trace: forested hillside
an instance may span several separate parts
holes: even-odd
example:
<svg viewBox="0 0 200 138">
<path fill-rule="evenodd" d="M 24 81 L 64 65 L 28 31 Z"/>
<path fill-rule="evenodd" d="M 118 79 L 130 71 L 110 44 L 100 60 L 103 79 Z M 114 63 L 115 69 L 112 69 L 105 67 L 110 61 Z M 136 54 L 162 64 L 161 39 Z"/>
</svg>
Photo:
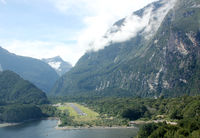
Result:
<svg viewBox="0 0 200 138">
<path fill-rule="evenodd" d="M 3 122 L 20 122 L 32 119 L 38 119 L 45 116 L 42 112 L 38 105 L 45 104 L 49 103 L 46 94 L 39 89 L 28 81 L 26 81 L 20 77 L 20 76 L 15 73 L 11 71 L 2 71 L 4 72 L 0 72 L 0 123 Z"/>
<path fill-rule="evenodd" d="M 20 76 L 15 73 L 11 71 L 2 71 L 4 72 L 0 72 L 0 101 L 6 104 L 14 103 L 31 104 L 43 104 L 48 102 L 47 98 L 44 92 L 43 92 L 34 85 L 32 84 L 28 81 L 26 81 L 20 77 Z"/>
</svg>

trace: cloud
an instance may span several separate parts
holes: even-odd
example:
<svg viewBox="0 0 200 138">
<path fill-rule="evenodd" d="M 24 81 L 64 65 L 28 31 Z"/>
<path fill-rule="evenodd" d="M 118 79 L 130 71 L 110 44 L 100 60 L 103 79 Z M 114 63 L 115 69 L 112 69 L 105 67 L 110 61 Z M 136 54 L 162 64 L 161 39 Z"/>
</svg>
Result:
<svg viewBox="0 0 200 138">
<path fill-rule="evenodd" d="M 7 4 L 6 0 L 0 0 L 1 3 L 6 4 Z"/>
<path fill-rule="evenodd" d="M 176 0 L 163 0 L 162 3 L 164 5 L 158 8 L 151 4 L 147 7 L 145 9 L 142 15 L 140 16 L 133 14 L 130 15 L 125 18 L 122 25 L 121 26 L 115 25 L 110 28 L 107 32 L 93 40 L 91 44 L 90 45 L 91 48 L 96 51 L 103 48 L 108 45 L 112 42 L 113 43 L 123 42 L 128 40 L 134 37 L 139 33 L 137 32 L 141 32 L 146 39 L 150 39 L 155 33 L 158 29 L 164 18 L 169 11 L 171 8 L 172 10 L 174 3 L 175 5 Z"/>
<path fill-rule="evenodd" d="M 78 60 L 86 51 L 91 49 L 98 50 L 103 48 L 111 42 L 122 42 L 128 40 L 136 35 L 141 29 L 145 28 L 144 34 L 147 36 L 150 36 L 152 31 L 156 30 L 164 17 L 163 14 L 168 10 L 169 6 L 165 9 L 163 9 L 156 13 L 152 11 L 153 7 L 149 7 L 144 13 L 146 14 L 140 17 L 136 15 L 132 15 L 133 11 L 140 9 L 150 3 L 158 0 L 94 0 L 46 0 L 42 1 L 42 2 L 38 0 L 37 3 L 41 3 L 48 7 L 47 9 L 52 11 L 50 12 L 60 17 L 65 18 L 69 21 L 73 18 L 78 17 L 78 23 L 81 27 L 77 29 L 73 28 L 69 30 L 62 29 L 58 31 L 52 33 L 52 29 L 57 27 L 60 20 L 60 18 L 56 18 L 55 26 L 46 29 L 50 31 L 45 31 L 39 28 L 34 29 L 37 30 L 38 37 L 32 36 L 30 39 L 26 37 L 25 39 L 15 38 L 19 40 L 14 40 L 15 37 L 9 38 L 5 38 L 0 40 L 0 45 L 12 52 L 20 55 L 38 58 L 47 58 L 59 55 L 65 60 L 70 62 L 74 65 Z M 124 17 L 126 17 L 124 24 L 120 28 L 116 26 L 112 26 L 115 22 Z M 71 44 L 65 43 L 67 38 L 67 42 L 70 37 L 77 42 Z M 72 31 L 71 36 L 69 35 L 65 37 L 65 32 Z M 160 17 L 158 21 L 154 20 L 153 16 Z M 36 2 L 32 0 L 29 0 L 30 5 Z M 45 35 L 45 40 L 39 35 L 41 34 Z M 62 40 L 60 38 L 60 33 L 63 33 Z M 33 10 L 38 10 L 35 7 L 33 6 Z M 112 31 L 116 31 L 115 33 L 111 33 Z M 65 27 L 62 23 L 62 28 Z M 35 34 L 31 31 L 30 34 Z M 41 16 L 41 20 L 43 18 L 46 18 Z M 0 0 L 1 1 L 7 2 L 4 0 Z M 35 20 L 34 16 L 32 20 Z M 103 37 L 107 35 L 107 38 Z M 152 23 L 149 25 L 150 21 Z M 174 0 L 167 0 L 172 1 Z M 52 5 L 54 8 L 53 10 Z"/>
<path fill-rule="evenodd" d="M 29 41 L 11 40 L 0 40 L 0 45 L 12 53 L 12 52 L 18 55 L 26 56 L 30 57 L 34 57 L 39 59 L 46 58 L 50 58 L 56 56 L 61 56 L 65 61 L 69 61 L 74 65 L 80 57 L 80 56 L 84 54 L 84 50 L 80 48 L 76 49 L 77 47 L 73 44 L 68 44 L 57 42 L 34 41 Z M 76 48 L 72 48 L 75 47 L 76 47 Z"/>
<path fill-rule="evenodd" d="M 152 10 L 154 10 L 150 12 L 153 12 L 151 13 L 151 17 L 149 19 L 149 23 L 146 27 L 143 34 L 144 34 L 146 39 L 150 39 L 153 36 L 160 26 L 162 22 L 166 16 L 169 11 L 174 8 L 174 6 L 177 1 L 178 0 L 163 0 L 161 3 L 164 5 L 158 9 L 154 11 L 155 7 L 152 4 Z"/>
<path fill-rule="evenodd" d="M 134 11 L 144 7 L 145 5 L 149 3 L 158 0 L 139 0 L 141 1 L 135 0 L 90 0 L 78 0 L 74 1 L 70 0 L 50 0 L 50 2 L 54 3 L 55 7 L 61 12 L 65 14 L 68 14 L 72 8 L 76 9 L 76 14 L 84 12 L 82 20 L 85 25 L 85 28 L 81 30 L 80 31 L 76 38 L 79 46 L 86 50 L 93 49 L 97 50 L 103 48 L 108 42 L 108 40 L 103 39 L 103 37 L 108 30 L 110 28 L 111 28 L 114 23 L 120 19 L 130 14 Z M 132 17 L 130 16 L 126 21 L 126 26 L 121 30 L 123 31 L 119 32 L 110 38 L 108 39 L 114 39 L 112 40 L 119 41 L 126 40 L 126 37 L 134 36 L 132 35 L 138 31 L 135 30 L 138 30 L 143 27 L 146 23 L 142 23 L 147 19 L 136 17 L 137 16 Z M 137 22 L 134 21 L 136 20 Z"/>
</svg>

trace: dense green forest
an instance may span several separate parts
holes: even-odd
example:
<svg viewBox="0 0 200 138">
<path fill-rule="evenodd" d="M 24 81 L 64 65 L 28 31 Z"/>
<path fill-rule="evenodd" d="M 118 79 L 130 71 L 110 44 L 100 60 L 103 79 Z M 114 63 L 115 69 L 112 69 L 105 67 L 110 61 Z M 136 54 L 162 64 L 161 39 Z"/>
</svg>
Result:
<svg viewBox="0 0 200 138">
<path fill-rule="evenodd" d="M 4 72 L 0 72 L 0 122 L 20 122 L 32 119 L 36 119 L 47 116 L 47 115 L 43 114 L 41 110 L 38 106 L 42 104 L 47 104 L 48 100 L 46 94 L 39 89 L 34 85 L 30 83 L 30 82 L 23 79 L 18 75 L 15 73 L 11 71 L 2 71 Z"/>
<path fill-rule="evenodd" d="M 43 92 L 34 85 L 28 81 L 25 80 L 15 73 L 11 71 L 2 71 L 4 72 L 0 72 L 0 103 L 3 104 L 21 103 L 22 104 L 43 104 L 48 103 L 48 101 L 45 93 Z"/>
<path fill-rule="evenodd" d="M 89 97 L 85 96 L 87 97 L 52 97 L 50 99 L 52 103 L 55 102 L 55 103 L 60 102 L 76 102 L 83 103 L 85 104 L 99 113 L 106 114 L 112 116 L 125 117 L 131 120 L 135 120 L 139 118 L 148 119 L 155 119 L 159 115 L 163 115 L 164 118 L 171 119 L 181 119 L 185 117 L 191 117 L 199 111 L 198 107 L 200 106 L 200 96 L 185 96 L 174 98 L 167 98 L 161 97 L 157 99 L 151 98 L 137 98 L 139 97 L 133 98 L 134 97 L 127 98 L 109 97 L 105 98 L 99 97 Z M 129 115 L 133 112 L 134 116 L 130 116 L 126 116 L 126 112 Z M 134 112 L 134 111 L 137 112 L 137 116 L 135 116 Z"/>
<path fill-rule="evenodd" d="M 185 118 L 180 120 L 177 125 L 172 125 L 165 123 L 167 122 L 161 123 L 157 123 L 159 124 L 154 123 L 146 124 L 142 126 L 139 132 L 137 137 L 140 138 L 176 138 L 199 138 L 200 136 L 200 121 L 199 117 L 197 118 Z"/>
<path fill-rule="evenodd" d="M 149 137 L 166 137 L 170 138 L 175 137 L 200 137 L 200 96 L 181 96 L 183 97 L 171 98 L 167 98 L 161 97 L 157 99 L 149 98 L 116 98 L 114 97 L 110 98 L 92 97 L 94 98 L 88 97 L 73 97 L 51 98 L 52 101 L 57 102 L 78 102 L 88 106 L 92 109 L 100 113 L 101 117 L 113 117 L 113 120 L 109 119 L 101 124 L 103 125 L 111 126 L 118 124 L 125 125 L 129 126 L 129 121 L 137 120 L 146 121 L 151 121 L 152 123 L 142 126 L 139 132 L 138 137 L 142 138 Z M 156 120 L 160 120 L 164 123 L 153 123 Z M 171 124 L 167 122 L 173 122 L 176 124 Z M 122 123 L 115 123 L 120 121 Z M 98 121 L 97 125 L 100 124 Z"/>
<path fill-rule="evenodd" d="M 43 117 L 44 117 L 44 116 L 41 111 L 41 109 L 34 105 L 27 105 L 18 104 L 14 105 L 10 105 L 4 106 L 0 106 L 0 122 L 21 122 L 27 120 L 33 119 L 37 119 Z"/>
</svg>

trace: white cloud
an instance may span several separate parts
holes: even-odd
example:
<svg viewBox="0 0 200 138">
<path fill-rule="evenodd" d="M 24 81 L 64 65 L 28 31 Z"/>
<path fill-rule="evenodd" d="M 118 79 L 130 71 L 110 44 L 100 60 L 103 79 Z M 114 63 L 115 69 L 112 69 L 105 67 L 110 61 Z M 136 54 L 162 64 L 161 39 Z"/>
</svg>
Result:
<svg viewBox="0 0 200 138">
<path fill-rule="evenodd" d="M 153 2 L 158 0 L 102 0 L 44 0 L 51 3 L 61 14 L 66 15 L 66 19 L 68 15 L 73 16 L 79 16 L 81 19 L 85 27 L 77 33 L 73 34 L 72 38 L 78 42 L 75 44 L 67 44 L 63 42 L 57 42 L 55 38 L 51 38 L 52 41 L 30 40 L 25 41 L 23 40 L 12 40 L 12 38 L 5 40 L 0 40 L 0 45 L 12 52 L 20 55 L 38 58 L 47 58 L 59 55 L 65 60 L 70 62 L 74 65 L 78 60 L 87 50 L 92 49 L 98 50 L 102 48 L 107 45 L 110 41 L 115 42 L 121 42 L 129 39 L 135 35 L 139 31 L 148 25 L 149 21 L 153 19 L 151 8 L 147 9 L 148 12 L 141 17 L 135 16 L 137 15 L 132 16 L 132 12 L 144 7 L 149 3 Z M 116 26 L 112 27 L 113 23 L 124 17 L 127 17 L 124 24 L 121 28 L 117 28 Z M 151 34 L 150 32 L 158 28 L 158 22 L 152 22 L 152 25 L 146 28 L 146 34 Z M 168 10 L 169 6 L 159 12 L 155 16 L 159 17 Z M 113 29 L 118 29 L 117 33 L 109 33 L 109 28 Z M 106 40 L 104 37 L 102 37 L 106 35 L 109 37 Z M 4 0 L 0 0 L 2 2 L 7 2 Z M 161 21 L 164 17 L 162 15 Z M 169 1 L 175 1 L 171 0 Z"/>
<path fill-rule="evenodd" d="M 149 17 L 149 22 L 148 26 L 146 26 L 144 33 L 144 34 L 146 38 L 147 39 L 151 38 L 158 29 L 160 26 L 163 20 L 169 11 L 170 10 L 172 9 L 177 1 L 178 0 L 163 0 L 163 2 L 161 2 L 165 5 L 163 6 L 156 11 L 152 12 L 152 14 L 150 18 Z"/>
<path fill-rule="evenodd" d="M 6 4 L 7 4 L 6 0 L 0 0 L 1 3 Z"/>
<path fill-rule="evenodd" d="M 84 50 L 79 48 L 79 50 L 76 46 L 72 44 L 73 45 L 68 45 L 64 43 L 54 42 L 35 41 L 28 41 L 10 40 L 0 40 L 0 45 L 4 48 L 11 52 L 16 53 L 14 54 L 25 56 L 39 58 L 37 59 L 45 58 L 49 58 L 57 56 L 61 56 L 65 61 L 69 61 L 70 62 L 74 65 L 80 57 L 80 56 L 84 54 Z M 75 47 L 77 48 L 73 48 L 73 47 Z"/>
<path fill-rule="evenodd" d="M 128 40 L 133 37 L 137 35 L 137 33 L 141 30 L 146 26 L 148 25 L 151 13 L 152 8 L 150 8 L 146 10 L 144 15 L 141 17 L 140 17 L 136 15 L 132 15 L 132 14 L 125 18 L 123 25 L 119 27 L 115 25 L 111 27 L 111 29 L 106 33 L 106 37 L 101 37 L 100 39 L 96 39 L 93 44 L 93 49 L 96 50 L 103 48 L 111 42 L 122 42 Z"/>
<path fill-rule="evenodd" d="M 141 1 L 135 0 L 88 0 L 75 0 L 77 1 L 71 0 L 49 0 L 54 3 L 56 8 L 63 13 L 68 13 L 73 8 L 71 7 L 77 8 L 77 13 L 80 12 L 84 12 L 87 16 L 83 16 L 83 21 L 86 27 L 82 30 L 80 32 L 77 37 L 77 39 L 79 47 L 81 47 L 86 51 L 90 49 L 94 49 L 97 50 L 102 48 L 108 43 L 107 40 L 101 38 L 105 35 L 105 33 L 115 22 L 124 17 L 131 14 L 132 12 L 144 7 L 145 6 L 149 3 L 150 3 L 158 0 L 139 0 Z M 132 35 L 140 28 L 144 26 L 144 24 L 139 24 L 144 22 L 140 21 L 141 20 L 146 20 L 144 19 L 140 19 L 139 17 L 133 16 L 135 17 L 130 17 L 127 21 L 126 25 L 128 25 L 123 28 L 122 32 L 123 34 L 119 33 L 112 37 L 113 40 L 121 39 L 126 40 L 125 36 L 126 37 Z M 134 20 L 136 20 L 139 22 L 134 22 Z M 122 41 L 123 40 L 119 40 L 117 41 Z"/>
<path fill-rule="evenodd" d="M 115 25 L 111 27 L 110 28 L 106 33 L 101 29 L 102 33 L 101 31 L 102 34 L 97 37 L 92 39 L 93 40 L 91 44 L 90 45 L 92 49 L 96 51 L 97 50 L 101 49 L 108 45 L 112 42 L 113 43 L 121 42 L 126 41 L 136 36 L 139 31 L 142 31 L 146 39 L 152 38 L 150 37 L 153 36 L 159 27 L 163 20 L 166 15 L 171 8 L 173 8 L 174 3 L 175 5 L 176 0 L 163 0 L 163 6 L 155 10 L 155 8 L 153 4 L 149 5 L 145 10 L 142 16 L 131 14 L 124 19 L 123 25 L 119 26 Z M 95 30 L 95 28 L 94 28 L 90 30 Z M 87 37 L 87 35 L 83 36 L 86 37 Z M 144 30 L 144 31 L 141 30 L 145 29 Z"/>
</svg>

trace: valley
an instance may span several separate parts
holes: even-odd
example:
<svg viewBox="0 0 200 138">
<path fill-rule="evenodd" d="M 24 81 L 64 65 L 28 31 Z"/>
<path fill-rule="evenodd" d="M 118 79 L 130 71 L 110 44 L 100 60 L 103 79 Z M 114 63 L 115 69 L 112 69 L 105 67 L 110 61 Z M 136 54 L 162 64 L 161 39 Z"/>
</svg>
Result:
<svg viewBox="0 0 200 138">
<path fill-rule="evenodd" d="M 43 138 L 47 137 L 70 138 L 130 138 L 134 137 L 139 138 L 200 138 L 200 0 L 153 0 L 143 8 L 122 16 L 113 23 L 109 25 L 103 21 L 97 20 L 98 24 L 91 20 L 96 19 L 84 12 L 82 16 L 89 16 L 84 18 L 83 23 L 78 28 L 74 27 L 63 29 L 64 24 L 71 24 L 75 25 L 82 22 L 77 19 L 73 22 L 74 17 L 70 16 L 63 22 L 53 22 L 60 18 L 64 19 L 67 14 L 59 13 L 76 8 L 76 2 L 72 2 L 73 8 L 62 8 L 71 3 L 62 2 L 55 4 L 55 9 L 51 11 L 53 5 L 43 11 L 50 13 L 53 16 L 57 15 L 55 19 L 51 18 L 45 26 L 42 22 L 36 27 L 43 26 L 41 29 L 33 29 L 38 31 L 46 29 L 36 35 L 40 36 L 43 42 L 38 41 L 33 38 L 33 42 L 26 42 L 25 44 L 32 48 L 28 53 L 24 53 L 28 48 L 17 41 L 11 44 L 5 43 L 6 40 L 0 40 L 0 44 L 6 44 L 0 48 L 0 137 L 17 138 Z M 0 0 L 0 10 L 5 11 L 8 2 L 4 1 L 4 7 L 3 9 Z M 112 20 L 111 15 L 101 18 L 98 16 L 101 20 Z M 22 56 L 9 51 L 19 51 L 28 56 Z M 84 27 L 95 23 L 88 31 L 83 29 Z M 45 0 L 45 7 L 50 5 L 50 1 Z M 104 32 L 101 25 L 109 27 Z M 67 31 L 77 36 L 66 35 Z M 91 5 L 85 9 L 95 10 L 97 7 L 90 9 Z M 49 28 L 44 27 L 52 23 L 54 24 Z M 3 31 L 0 21 L 0 33 Z M 87 37 L 90 37 L 90 42 L 87 44 Z M 70 60 L 70 62 L 65 61 L 63 57 Z M 43 12 L 40 10 L 34 10 L 34 12 Z M 76 57 L 80 57 L 75 64 Z M 81 2 L 82 7 L 86 1 Z M 39 5 L 34 4 L 33 9 Z M 59 6 L 62 9 L 56 11 Z M 65 33 L 55 34 L 64 31 Z M 106 10 L 106 14 L 111 13 Z M 40 21 L 38 17 L 35 21 Z M 78 29 L 73 32 L 74 28 Z M 53 42 L 57 40 L 61 42 Z M 19 48 L 21 44 L 23 48 Z M 73 64 L 69 63 L 73 60 Z M 59 26 L 58 30 L 55 29 Z"/>
</svg>

